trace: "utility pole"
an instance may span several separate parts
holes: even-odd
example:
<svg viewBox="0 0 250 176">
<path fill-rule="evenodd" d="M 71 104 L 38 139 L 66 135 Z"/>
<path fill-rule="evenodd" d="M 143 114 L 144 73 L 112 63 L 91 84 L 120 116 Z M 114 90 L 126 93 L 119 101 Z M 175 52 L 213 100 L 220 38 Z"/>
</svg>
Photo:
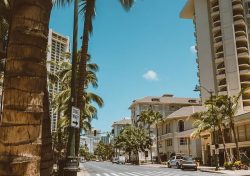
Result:
<svg viewBox="0 0 250 176">
<path fill-rule="evenodd" d="M 77 73 L 77 49 L 78 29 L 78 0 L 75 0 L 74 3 L 74 17 L 73 32 L 73 36 L 72 63 L 72 68 L 71 87 L 71 103 L 70 107 L 71 111 L 73 111 L 73 107 L 77 107 L 77 93 L 76 89 Z M 66 167 L 64 168 L 65 174 L 67 176 L 75 176 L 77 175 L 78 167 L 78 160 L 76 156 L 75 155 L 75 146 L 76 142 L 75 139 L 75 135 L 76 131 L 74 126 L 73 128 L 70 124 L 69 129 L 69 137 L 67 146 L 67 150 Z M 70 113 L 73 114 L 73 112 Z"/>
<path fill-rule="evenodd" d="M 215 163 L 216 167 L 215 170 L 218 170 L 219 168 L 219 158 L 218 156 L 219 152 L 218 154 L 219 149 L 217 148 L 219 148 L 219 144 L 216 143 L 215 135 L 216 127 L 215 129 L 216 122 L 215 124 L 216 120 L 216 116 L 214 114 L 213 93 L 214 93 L 211 89 L 210 91 L 206 88 L 205 87 L 196 85 L 195 89 L 193 90 L 196 91 L 200 91 L 200 88 L 203 88 L 206 92 L 210 94 L 210 100 L 212 104 L 212 110 L 213 126 L 213 133 L 214 131 L 213 139 L 214 147 L 215 145 L 214 154 Z"/>
</svg>

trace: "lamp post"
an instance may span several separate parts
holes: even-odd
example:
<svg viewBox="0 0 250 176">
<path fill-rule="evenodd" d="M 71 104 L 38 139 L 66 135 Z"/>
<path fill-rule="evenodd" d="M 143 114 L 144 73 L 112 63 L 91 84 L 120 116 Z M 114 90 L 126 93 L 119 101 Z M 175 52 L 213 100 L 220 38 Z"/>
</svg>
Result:
<svg viewBox="0 0 250 176">
<path fill-rule="evenodd" d="M 216 142 L 215 136 L 215 132 L 216 118 L 214 114 L 213 96 L 214 91 L 210 90 L 209 90 L 206 88 L 205 87 L 196 85 L 195 89 L 193 90 L 196 91 L 201 91 L 201 88 L 203 88 L 206 92 L 210 94 L 210 100 L 212 103 L 212 108 L 211 106 L 212 110 L 213 124 L 213 131 L 214 131 L 213 135 L 214 133 L 213 137 L 213 141 L 215 148 L 214 152 L 215 156 L 215 161 L 216 169 L 217 171 L 219 167 L 219 163 L 218 150 L 219 146 Z"/>
<path fill-rule="evenodd" d="M 71 110 L 71 114 L 73 114 L 73 106 L 76 107 L 77 107 L 77 101 L 76 103 L 77 95 L 76 89 L 77 71 L 76 69 L 77 65 L 76 61 L 77 57 L 77 48 L 78 28 L 78 0 L 74 0 L 74 15 L 73 34 L 73 44 L 72 63 L 72 70 L 71 87 L 72 85 L 71 92 L 71 107 L 70 105 Z M 78 166 L 79 165 L 78 160 L 75 154 L 75 146 L 76 142 L 75 140 L 76 130 L 74 127 L 70 126 L 69 127 L 69 137 L 67 147 L 67 149 L 66 164 L 64 168 L 64 175 L 69 176 L 77 176 Z M 72 117 L 71 120 L 72 122 Z"/>
</svg>

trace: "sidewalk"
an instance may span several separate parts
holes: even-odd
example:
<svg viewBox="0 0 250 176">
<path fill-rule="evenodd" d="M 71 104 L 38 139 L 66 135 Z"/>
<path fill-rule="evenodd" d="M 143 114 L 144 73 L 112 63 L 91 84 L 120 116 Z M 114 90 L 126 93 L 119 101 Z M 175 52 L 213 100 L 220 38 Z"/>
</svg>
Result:
<svg viewBox="0 0 250 176">
<path fill-rule="evenodd" d="M 226 170 L 223 168 L 219 168 L 219 170 L 217 171 L 215 171 L 215 167 L 201 166 L 199 166 L 198 169 L 199 170 L 202 172 L 219 173 L 225 174 L 227 176 L 250 176 L 250 170 Z M 163 168 L 167 168 L 167 165 L 155 164 L 151 164 L 145 163 L 147 164 L 141 164 L 140 166 L 144 167 L 148 167 Z"/>
</svg>

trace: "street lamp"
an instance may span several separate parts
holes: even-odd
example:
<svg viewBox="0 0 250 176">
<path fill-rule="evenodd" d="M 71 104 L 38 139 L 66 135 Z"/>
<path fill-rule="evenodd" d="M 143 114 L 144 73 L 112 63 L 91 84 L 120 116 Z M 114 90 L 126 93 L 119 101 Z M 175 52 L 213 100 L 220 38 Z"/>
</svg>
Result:
<svg viewBox="0 0 250 176">
<path fill-rule="evenodd" d="M 218 150 L 219 146 L 216 142 L 215 137 L 215 124 L 216 118 L 214 114 L 213 96 L 214 91 L 213 90 L 209 90 L 206 88 L 205 87 L 196 85 L 194 91 L 201 91 L 201 88 L 203 88 L 206 92 L 210 94 L 210 100 L 212 103 L 212 110 L 213 122 L 213 126 L 214 130 L 213 128 L 214 133 L 213 137 L 213 141 L 215 148 L 215 161 L 216 169 L 217 171 L 219 167 L 219 163 Z"/>
</svg>

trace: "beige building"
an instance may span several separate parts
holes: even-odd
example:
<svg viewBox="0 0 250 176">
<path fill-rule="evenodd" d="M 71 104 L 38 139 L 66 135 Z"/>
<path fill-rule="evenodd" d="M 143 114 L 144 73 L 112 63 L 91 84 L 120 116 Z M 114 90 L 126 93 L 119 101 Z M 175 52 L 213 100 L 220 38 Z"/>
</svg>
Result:
<svg viewBox="0 0 250 176">
<path fill-rule="evenodd" d="M 68 36 L 64 36 L 60 34 L 57 33 L 51 29 L 49 30 L 48 41 L 48 46 L 47 61 L 49 61 L 47 64 L 47 70 L 52 73 L 55 74 L 62 69 L 60 65 L 58 63 L 65 61 L 68 61 L 69 63 L 69 59 L 66 57 L 66 53 L 69 53 L 70 49 L 69 48 L 70 45 L 68 44 L 70 43 L 69 38 Z M 59 81 L 54 84 L 49 86 L 48 91 L 49 89 L 49 94 L 50 104 L 53 96 L 62 90 L 62 88 Z M 54 112 L 54 110 L 52 107 L 50 110 L 51 123 L 51 127 L 52 131 L 55 131 L 57 126 L 57 112 Z M 58 64 L 59 65 L 52 64 L 50 63 L 51 61 Z"/>
<path fill-rule="evenodd" d="M 131 125 L 131 119 L 125 118 L 121 119 L 123 120 L 116 121 L 112 124 L 112 128 L 114 133 L 113 134 L 114 138 L 118 136 L 123 129 Z"/>
<path fill-rule="evenodd" d="M 164 160 L 168 160 L 173 153 L 178 154 L 176 153 L 191 156 L 195 158 L 201 158 L 201 143 L 200 139 L 197 139 L 191 138 L 191 134 L 193 133 L 195 129 L 194 130 L 193 124 L 194 120 L 190 117 L 193 113 L 200 112 L 205 110 L 205 108 L 201 106 L 185 106 L 187 107 L 183 107 L 169 115 L 164 118 L 162 122 L 158 124 L 159 134 L 160 135 L 159 140 L 159 144 L 160 154 L 163 156 Z"/>
<path fill-rule="evenodd" d="M 207 90 L 212 91 L 217 95 L 236 95 L 244 88 L 250 87 L 250 59 L 249 55 L 250 13 L 250 0 L 187 0 L 187 2 L 180 14 L 181 18 L 189 19 L 193 20 L 195 27 L 195 31 L 194 35 L 196 38 L 197 60 L 199 71 L 199 82 L 202 87 L 201 92 L 202 101 L 204 102 L 210 96 Z M 250 90 L 244 92 L 240 99 L 238 112 L 236 117 L 238 138 L 241 141 L 239 145 L 242 152 L 246 152 L 250 158 L 250 143 L 248 126 L 250 116 L 248 112 L 250 111 Z M 202 154 L 204 164 L 209 164 L 214 151 L 213 136 L 209 132 L 202 137 Z M 232 133 L 226 128 L 225 132 L 228 151 L 231 155 L 235 154 L 234 150 L 235 146 L 232 139 Z M 219 140 L 220 146 L 220 163 L 223 164 L 223 152 L 221 142 Z"/>
<path fill-rule="evenodd" d="M 174 96 L 170 94 L 166 94 L 160 97 L 147 97 L 133 101 L 132 105 L 130 106 L 131 112 L 132 126 L 137 126 L 139 117 L 142 111 L 148 110 L 150 106 L 154 111 L 158 111 L 162 114 L 164 119 L 166 119 L 169 115 L 182 108 L 182 107 L 191 106 L 198 106 L 200 105 L 200 101 L 199 99 L 191 98 L 182 98 L 174 97 Z M 154 126 L 152 125 L 151 127 L 153 143 L 152 150 L 152 155 L 153 159 L 157 156 L 156 149 L 156 130 Z M 161 149 L 160 154 L 164 157 L 163 155 L 165 155 L 168 153 L 167 149 L 164 145 L 165 145 L 164 141 L 161 141 L 160 145 Z M 162 129 L 158 129 L 160 134 L 160 138 L 165 139 L 166 136 L 165 133 L 161 133 Z M 139 156 L 140 160 L 145 160 L 145 154 L 140 152 Z M 146 160 L 151 160 L 151 155 L 149 150 L 148 153 L 148 157 L 146 157 Z M 147 126 L 144 127 L 147 128 Z"/>
</svg>

